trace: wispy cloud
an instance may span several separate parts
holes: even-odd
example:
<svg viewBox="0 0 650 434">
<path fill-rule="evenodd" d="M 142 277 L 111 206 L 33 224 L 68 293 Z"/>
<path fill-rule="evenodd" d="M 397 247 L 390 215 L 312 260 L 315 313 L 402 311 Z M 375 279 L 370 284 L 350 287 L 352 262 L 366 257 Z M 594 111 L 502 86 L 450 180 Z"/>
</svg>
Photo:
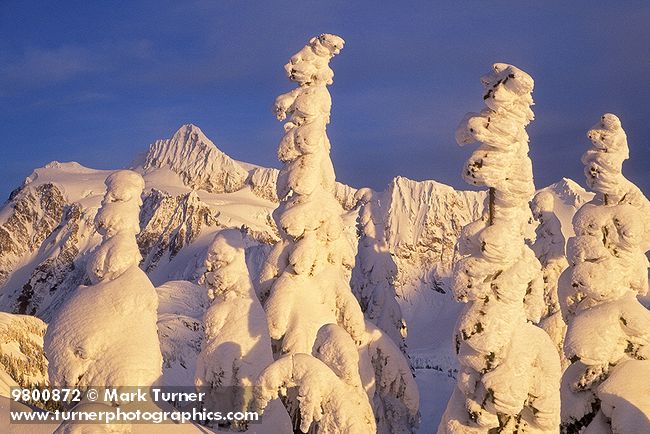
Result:
<svg viewBox="0 0 650 434">
<path fill-rule="evenodd" d="M 32 48 L 26 50 L 23 55 L 13 60 L 5 60 L 4 66 L 0 68 L 0 74 L 3 78 L 11 83 L 29 84 L 35 86 L 46 85 L 57 82 L 73 79 L 81 74 L 96 70 L 99 66 L 101 58 L 84 47 L 72 45 L 64 45 L 52 49 Z"/>
<path fill-rule="evenodd" d="M 88 104 L 113 100 L 114 96 L 110 94 L 100 92 L 89 91 L 85 92 L 79 92 L 59 98 L 46 98 L 40 99 L 31 104 L 31 108 L 43 108 L 56 107 L 70 105 L 75 105 Z"/>
<path fill-rule="evenodd" d="M 125 64 L 133 62 L 147 62 L 153 58 L 153 46 L 151 42 L 145 39 L 131 41 L 109 42 L 90 44 L 66 44 L 51 48 L 35 47 L 27 47 L 23 51 L 12 56 L 0 56 L 0 87 L 6 90 L 18 88 L 39 88 L 67 82 L 97 73 L 124 69 Z"/>
</svg>

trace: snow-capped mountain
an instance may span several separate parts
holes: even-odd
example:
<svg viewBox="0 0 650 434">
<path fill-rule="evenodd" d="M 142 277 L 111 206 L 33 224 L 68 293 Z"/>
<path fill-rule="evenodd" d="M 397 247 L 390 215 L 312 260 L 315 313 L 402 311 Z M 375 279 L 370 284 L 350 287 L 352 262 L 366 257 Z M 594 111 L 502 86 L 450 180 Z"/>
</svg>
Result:
<svg viewBox="0 0 650 434">
<path fill-rule="evenodd" d="M 275 185 L 280 171 L 239 162 L 224 154 L 195 125 L 184 125 L 170 139 L 154 141 L 146 154 L 131 167 L 143 175 L 146 184 L 140 216 L 140 233 L 137 238 L 143 260 L 140 265 L 157 288 L 160 304 L 158 325 L 166 377 L 173 384 L 192 383 L 195 361 L 201 345 L 202 329 L 201 318 L 207 305 L 202 289 L 194 284 L 202 273 L 208 247 L 219 230 L 230 227 L 241 228 L 246 246 L 246 259 L 254 282 L 270 246 L 279 238 L 271 215 L 278 202 Z M 89 254 L 101 241 L 93 222 L 105 191 L 104 181 L 112 172 L 84 167 L 77 163 L 53 162 L 34 171 L 0 209 L 0 311 L 33 315 L 48 323 L 77 286 L 88 283 L 85 265 Z M 434 181 L 415 181 L 397 176 L 384 191 L 375 193 L 379 203 L 372 220 L 383 221 L 384 235 L 397 270 L 394 286 L 408 327 L 407 343 L 412 362 L 422 380 L 434 384 L 443 394 L 452 389 L 455 361 L 451 346 L 451 333 L 459 307 L 453 300 L 447 288 L 447 281 L 454 256 L 456 239 L 463 226 L 479 217 L 483 209 L 485 192 L 461 191 Z M 556 197 L 556 207 L 567 239 L 572 234 L 571 218 L 577 208 L 591 196 L 573 181 L 564 179 L 546 188 Z M 336 197 L 346 211 L 347 235 L 354 237 L 358 210 L 354 187 L 336 183 Z M 430 408 L 422 423 L 437 421 L 447 399 L 439 399 L 441 408 Z"/>
<path fill-rule="evenodd" d="M 245 227 L 250 240 L 259 244 L 270 244 L 278 238 L 270 214 L 276 206 L 275 184 L 279 170 L 239 163 L 221 152 L 195 125 L 184 125 L 169 140 L 158 140 L 151 145 L 141 164 L 136 163 L 136 170 L 144 175 L 146 187 L 140 219 L 141 227 L 138 242 L 144 259 L 142 266 L 157 285 L 174 278 L 194 279 L 205 247 L 214 232 L 225 227 Z M 92 222 L 104 191 L 103 180 L 112 172 L 87 168 L 75 163 L 53 162 L 34 171 L 11 196 L 0 212 L 0 305 L 3 310 L 36 315 L 47 320 L 60 301 L 61 295 L 85 280 L 82 263 L 87 252 L 97 245 L 99 238 L 94 232 Z M 401 261 L 398 286 L 407 286 L 415 277 L 434 285 L 436 276 L 444 276 L 449 270 L 456 236 L 460 227 L 475 217 L 481 208 L 483 193 L 457 192 L 450 187 L 431 181 L 417 182 L 398 177 L 383 194 L 381 213 L 387 224 L 387 238 L 397 259 Z M 351 212 L 350 221 L 354 223 L 355 189 L 339 183 L 336 189 L 338 201 Z M 400 294 L 408 301 L 408 291 Z"/>
<path fill-rule="evenodd" d="M 184 184 L 192 188 L 215 193 L 228 193 L 240 190 L 244 186 L 248 173 L 244 168 L 217 148 L 196 126 L 189 124 L 181 127 L 171 139 L 156 141 L 151 145 L 144 161 L 143 168 L 145 173 L 163 167 L 168 167 L 180 176 Z"/>
</svg>

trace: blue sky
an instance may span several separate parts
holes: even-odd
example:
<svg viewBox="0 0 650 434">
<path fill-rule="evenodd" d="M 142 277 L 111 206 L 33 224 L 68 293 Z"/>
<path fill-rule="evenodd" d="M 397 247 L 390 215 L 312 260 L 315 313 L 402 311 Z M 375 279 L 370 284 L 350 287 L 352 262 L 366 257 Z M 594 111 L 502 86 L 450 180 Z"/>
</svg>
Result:
<svg viewBox="0 0 650 434">
<path fill-rule="evenodd" d="M 275 97 L 291 88 L 281 66 L 313 35 L 325 32 L 340 34 L 348 43 L 332 64 L 336 81 L 331 88 L 334 104 L 329 133 L 333 147 L 332 154 L 339 181 L 381 189 L 397 174 L 418 180 L 433 179 L 464 189 L 459 171 L 470 150 L 455 146 L 454 130 L 465 113 L 482 109 L 480 78 L 494 62 L 513 63 L 535 77 L 536 119 L 529 128 L 536 183 L 541 187 L 566 176 L 584 184 L 580 156 L 589 145 L 585 132 L 606 111 L 619 115 L 628 134 L 632 159 L 625 164 L 625 174 L 650 194 L 650 134 L 650 25 L 650 4 L 646 1 L 448 1 L 379 2 L 375 1 L 140 1 L 124 2 L 88 1 L 42 2 L 4 0 L 0 2 L 0 201 L 34 169 L 52 160 L 75 161 L 94 168 L 123 168 L 154 139 L 169 137 L 182 123 L 196 123 L 225 152 L 237 159 L 268 166 L 279 166 L 275 156 L 282 129 L 269 110 Z"/>
</svg>

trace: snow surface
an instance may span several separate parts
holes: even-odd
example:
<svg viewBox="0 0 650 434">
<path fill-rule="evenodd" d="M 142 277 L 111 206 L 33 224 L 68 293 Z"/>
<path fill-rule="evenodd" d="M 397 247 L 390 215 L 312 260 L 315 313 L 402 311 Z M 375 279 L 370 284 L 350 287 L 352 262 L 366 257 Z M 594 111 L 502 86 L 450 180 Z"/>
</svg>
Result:
<svg viewBox="0 0 650 434">
<path fill-rule="evenodd" d="M 163 383 L 167 386 L 187 387 L 193 383 L 197 357 L 202 345 L 204 332 L 203 316 L 209 304 L 207 295 L 203 287 L 188 281 L 170 281 L 156 288 L 159 303 L 157 326 L 163 360 Z"/>
</svg>

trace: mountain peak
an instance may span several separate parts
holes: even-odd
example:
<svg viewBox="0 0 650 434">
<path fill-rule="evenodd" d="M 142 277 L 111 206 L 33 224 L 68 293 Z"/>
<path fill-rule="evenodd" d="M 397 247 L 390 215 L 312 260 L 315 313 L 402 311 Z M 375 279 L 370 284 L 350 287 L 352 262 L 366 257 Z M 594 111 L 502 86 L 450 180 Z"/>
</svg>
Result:
<svg viewBox="0 0 650 434">
<path fill-rule="evenodd" d="M 216 193 L 233 192 L 243 188 L 249 172 L 239 164 L 217 148 L 213 142 L 204 134 L 200 128 L 192 124 L 184 124 L 174 134 L 171 139 L 158 140 L 151 145 L 144 161 L 143 168 L 145 173 L 162 167 L 166 167 L 177 173 L 186 185 L 195 189 L 200 189 Z"/>
<path fill-rule="evenodd" d="M 562 178 L 562 179 L 552 184 L 545 189 L 551 190 L 554 194 L 566 203 L 578 208 L 583 204 L 591 200 L 594 194 L 587 191 L 576 182 L 569 178 Z"/>
<path fill-rule="evenodd" d="M 197 143 L 202 143 L 208 146 L 210 145 L 216 148 L 216 147 L 212 141 L 210 141 L 200 128 L 193 124 L 189 123 L 183 125 L 176 131 L 172 137 L 172 139 L 181 139 L 182 141 L 193 140 Z"/>
</svg>

